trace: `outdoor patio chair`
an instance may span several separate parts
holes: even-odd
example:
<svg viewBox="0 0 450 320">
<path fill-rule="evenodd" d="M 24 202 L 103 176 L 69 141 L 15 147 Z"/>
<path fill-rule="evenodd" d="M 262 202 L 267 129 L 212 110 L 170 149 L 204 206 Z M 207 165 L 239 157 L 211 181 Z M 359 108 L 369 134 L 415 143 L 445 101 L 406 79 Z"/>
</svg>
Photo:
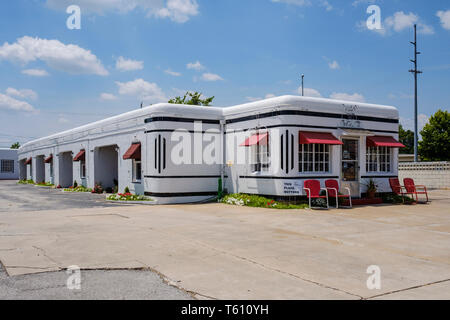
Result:
<svg viewBox="0 0 450 320">
<path fill-rule="evenodd" d="M 350 205 L 348 206 L 342 206 L 340 207 L 347 208 L 352 208 L 352 204 L 351 193 L 350 188 L 346 187 L 344 188 L 348 191 L 348 195 L 340 195 L 339 192 L 339 184 L 337 180 L 331 180 L 333 179 L 329 180 L 325 180 L 325 184 L 328 191 L 328 195 L 331 197 L 335 197 L 336 199 L 336 209 L 339 208 L 338 201 L 339 198 L 348 198 L 349 200 Z"/>
<path fill-rule="evenodd" d="M 304 185 L 303 189 L 305 190 L 308 197 L 309 203 L 309 208 L 312 209 L 324 209 L 321 207 L 312 207 L 311 203 L 311 199 L 326 199 L 327 206 L 326 208 L 328 211 L 329 207 L 328 194 L 328 190 L 325 188 L 321 188 L 320 186 L 320 182 L 317 180 L 306 180 L 305 182 L 304 180 Z M 323 189 L 327 195 L 321 197 L 320 193 Z"/>
<path fill-rule="evenodd" d="M 427 195 L 427 190 L 426 186 L 422 185 L 415 185 L 414 180 L 410 178 L 405 178 L 404 181 L 405 188 L 407 192 L 413 195 L 415 195 L 416 199 L 416 202 L 419 202 L 418 196 L 419 194 L 423 194 L 426 195 L 426 203 L 429 202 L 428 193 Z M 422 190 L 418 190 L 418 188 L 420 189 Z"/>
<path fill-rule="evenodd" d="M 402 197 L 403 204 L 405 202 L 404 199 L 405 195 L 411 194 L 411 195 L 413 199 L 413 194 L 407 191 L 405 187 L 400 185 L 399 179 L 397 178 L 389 178 L 389 183 L 393 193 L 397 195 Z"/>
</svg>

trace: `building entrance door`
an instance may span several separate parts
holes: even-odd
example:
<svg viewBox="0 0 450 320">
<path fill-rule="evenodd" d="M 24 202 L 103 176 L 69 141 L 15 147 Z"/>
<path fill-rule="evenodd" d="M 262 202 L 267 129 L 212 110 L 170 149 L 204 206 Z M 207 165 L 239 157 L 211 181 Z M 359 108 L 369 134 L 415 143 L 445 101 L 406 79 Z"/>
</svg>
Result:
<svg viewBox="0 0 450 320">
<path fill-rule="evenodd" d="M 346 187 L 350 188 L 352 197 L 360 197 L 360 175 L 359 152 L 359 139 L 344 138 L 342 139 L 343 145 L 342 144 L 341 165 L 341 189 Z"/>
</svg>

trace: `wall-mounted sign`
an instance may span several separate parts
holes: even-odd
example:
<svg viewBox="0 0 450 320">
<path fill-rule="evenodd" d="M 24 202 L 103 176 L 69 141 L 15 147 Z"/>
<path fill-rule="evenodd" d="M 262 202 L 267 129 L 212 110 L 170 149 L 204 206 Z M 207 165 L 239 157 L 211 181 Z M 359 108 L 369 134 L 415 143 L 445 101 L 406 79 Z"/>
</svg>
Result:
<svg viewBox="0 0 450 320">
<path fill-rule="evenodd" d="M 361 122 L 358 118 L 359 106 L 357 105 L 347 105 L 343 104 L 343 118 L 341 121 L 341 127 L 344 128 L 358 129 L 361 128 Z"/>
<path fill-rule="evenodd" d="M 301 186 L 300 182 L 295 181 L 293 182 L 284 182 L 283 184 L 284 190 L 284 194 L 289 195 L 301 195 Z"/>
</svg>

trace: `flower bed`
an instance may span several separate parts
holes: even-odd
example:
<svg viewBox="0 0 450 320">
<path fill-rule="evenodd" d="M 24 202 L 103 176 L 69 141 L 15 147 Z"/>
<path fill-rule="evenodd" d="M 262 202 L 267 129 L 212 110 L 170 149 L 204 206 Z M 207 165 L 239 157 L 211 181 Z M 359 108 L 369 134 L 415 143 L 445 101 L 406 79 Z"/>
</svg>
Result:
<svg viewBox="0 0 450 320">
<path fill-rule="evenodd" d="M 45 187 L 54 187 L 54 184 L 47 182 L 40 182 L 42 183 L 37 183 L 36 186 Z"/>
<path fill-rule="evenodd" d="M 35 182 L 32 180 L 20 180 L 19 179 L 18 184 L 33 184 L 34 186 Z"/>
<path fill-rule="evenodd" d="M 81 186 L 66 188 L 63 190 L 66 192 L 92 192 L 92 189 L 90 188 L 85 187 L 81 185 Z"/>
<path fill-rule="evenodd" d="M 289 204 L 277 201 L 260 196 L 256 195 L 238 194 L 230 194 L 221 199 L 222 203 L 233 205 L 255 207 L 267 208 L 278 209 L 304 209 L 308 208 L 308 204 Z"/>
<path fill-rule="evenodd" d="M 140 201 L 152 201 L 154 200 L 150 198 L 142 195 L 134 195 L 130 193 L 117 193 L 119 194 L 114 194 L 107 197 L 106 199 L 110 201 L 133 201 L 131 202 Z"/>
</svg>

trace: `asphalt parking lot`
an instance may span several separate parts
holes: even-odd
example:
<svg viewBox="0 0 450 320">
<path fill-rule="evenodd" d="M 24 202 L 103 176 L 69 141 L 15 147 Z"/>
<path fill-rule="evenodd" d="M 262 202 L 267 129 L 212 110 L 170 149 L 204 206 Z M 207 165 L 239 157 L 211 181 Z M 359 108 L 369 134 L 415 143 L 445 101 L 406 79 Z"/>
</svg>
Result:
<svg viewBox="0 0 450 320">
<path fill-rule="evenodd" d="M 64 271 L 68 266 L 77 265 L 84 271 L 144 270 L 163 279 L 162 283 L 175 289 L 177 294 L 200 299 L 450 299 L 450 191 L 431 191 L 432 204 L 371 206 L 344 210 L 315 211 L 305 210 L 283 210 L 240 207 L 214 203 L 197 205 L 146 206 L 132 205 L 114 206 L 90 194 L 79 195 L 69 194 L 60 197 L 60 191 L 0 182 L 0 259 L 8 275 L 8 281 L 25 281 L 34 276 L 54 277 L 65 276 Z M 370 275 L 366 272 L 371 265 L 379 268 L 380 288 L 369 288 L 366 283 Z M 16 203 L 22 196 L 31 199 L 22 207 Z M 131 293 L 124 292 L 110 297 L 131 297 Z M 94 273 L 86 277 L 85 283 L 97 278 Z M 56 298 L 68 298 L 67 293 L 56 294 Z M 5 191 L 19 198 L 3 197 Z M 97 290 L 107 286 L 99 280 Z M 101 298 L 86 292 L 85 297 Z M 89 198 L 82 202 L 79 196 Z"/>
<path fill-rule="evenodd" d="M 79 208 L 79 209 L 101 207 L 116 206 L 119 204 L 112 204 L 104 201 L 105 195 L 92 194 L 86 193 L 71 193 L 63 192 L 62 189 L 53 189 L 46 187 L 40 187 L 32 185 L 18 185 L 16 181 L 6 180 L 0 182 L 0 212 L 30 211 L 51 210 L 56 208 L 64 210 L 64 209 Z"/>
</svg>

